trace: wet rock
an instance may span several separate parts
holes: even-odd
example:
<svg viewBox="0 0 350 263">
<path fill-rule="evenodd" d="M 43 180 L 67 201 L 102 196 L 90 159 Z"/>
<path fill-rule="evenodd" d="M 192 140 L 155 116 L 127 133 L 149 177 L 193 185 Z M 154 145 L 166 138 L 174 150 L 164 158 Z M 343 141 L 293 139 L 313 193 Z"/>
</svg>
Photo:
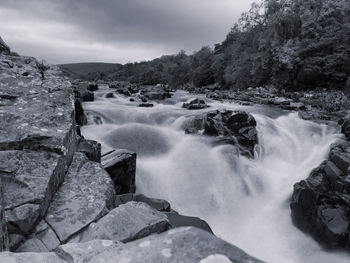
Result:
<svg viewBox="0 0 350 263">
<path fill-rule="evenodd" d="M 191 110 L 196 110 L 203 109 L 208 107 L 210 106 L 206 104 L 204 100 L 201 100 L 197 98 L 195 99 L 193 99 L 188 102 L 183 103 L 183 106 L 181 107 Z"/>
<path fill-rule="evenodd" d="M 87 87 L 89 91 L 97 91 L 98 89 L 98 84 L 94 83 L 88 83 Z"/>
<path fill-rule="evenodd" d="M 345 120 L 342 126 L 341 131 L 345 136 L 348 139 L 350 139 L 350 120 Z"/>
<path fill-rule="evenodd" d="M 150 198 L 142 194 L 135 194 L 127 193 L 129 194 L 117 195 L 116 198 L 116 207 L 117 207 L 122 204 L 132 201 L 138 202 L 142 202 L 147 204 L 153 208 L 159 211 L 164 212 L 170 212 L 171 208 L 170 203 L 165 200 L 153 198 Z"/>
<path fill-rule="evenodd" d="M 79 152 L 81 152 L 85 154 L 90 161 L 92 161 L 100 163 L 101 161 L 101 144 L 93 140 L 90 140 L 82 139 L 79 143 L 77 150 Z"/>
<path fill-rule="evenodd" d="M 151 103 L 142 103 L 137 106 L 139 107 L 152 107 L 155 105 Z"/>
<path fill-rule="evenodd" d="M 83 101 L 94 101 L 94 93 L 89 90 L 88 88 L 88 84 L 84 83 L 81 83 L 76 86 L 73 86 L 74 92 L 77 98 L 81 99 Z"/>
<path fill-rule="evenodd" d="M 349 230 L 350 222 L 350 181 L 348 177 L 348 170 L 350 163 L 349 153 L 350 153 L 350 142 L 341 141 L 337 144 L 333 145 L 327 161 L 323 162 L 320 166 L 312 171 L 308 178 L 294 185 L 294 190 L 291 203 L 292 217 L 294 224 L 304 231 L 310 233 L 314 238 L 327 247 L 336 248 L 350 248 L 350 242 Z"/>
<path fill-rule="evenodd" d="M 133 193 L 135 192 L 135 184 L 136 162 L 136 153 L 126 150 L 120 149 L 118 150 L 114 150 L 103 155 L 101 159 L 101 163 L 103 167 L 108 173 L 112 179 L 115 185 L 115 189 L 117 194 Z"/>
<path fill-rule="evenodd" d="M 90 224 L 88 228 L 77 235 L 71 242 L 84 242 L 96 239 L 103 239 L 126 242 L 138 239 L 149 235 L 153 233 L 159 233 L 167 230 L 170 226 L 169 222 L 166 216 L 144 203 L 132 201 L 119 206 L 111 211 L 105 216 L 95 223 Z"/>
<path fill-rule="evenodd" d="M 110 92 L 111 93 L 107 93 L 105 97 L 108 98 L 115 98 L 115 97 L 114 93 Z"/>
<path fill-rule="evenodd" d="M 107 252 L 118 247 L 124 246 L 121 242 L 116 242 L 109 240 L 93 240 L 88 242 L 82 243 L 71 243 L 59 246 L 54 252 L 63 259 L 68 262 L 81 263 L 90 262 L 91 259 L 97 255 L 103 252 Z"/>
<path fill-rule="evenodd" d="M 65 242 L 74 234 L 80 231 L 91 223 L 99 219 L 114 207 L 114 201 L 115 195 L 113 182 L 100 164 L 88 160 L 84 154 L 80 153 L 75 153 L 72 163 L 69 168 L 64 183 L 54 197 L 45 217 L 46 222 L 51 226 L 61 242 Z"/>
<path fill-rule="evenodd" d="M 77 124 L 81 126 L 86 125 L 87 123 L 87 118 L 84 112 L 80 99 L 76 99 L 75 102 L 75 119 Z"/>
<path fill-rule="evenodd" d="M 183 227 L 170 230 L 159 235 L 154 235 L 129 243 L 122 247 L 113 249 L 102 253 L 93 258 L 92 262 L 114 262 L 115 257 L 122 261 L 126 261 L 136 263 L 150 263 L 173 262 L 196 263 L 213 255 L 220 255 L 224 256 L 233 262 L 248 263 L 256 263 L 261 261 L 250 256 L 240 249 L 224 241 L 205 231 L 196 228 L 188 227 Z"/>
<path fill-rule="evenodd" d="M 195 130 L 199 131 L 203 130 L 203 134 L 209 136 L 217 137 L 216 139 L 217 143 L 230 144 L 236 145 L 240 148 L 240 153 L 250 157 L 254 157 L 254 150 L 255 146 L 258 142 L 258 139 L 255 118 L 250 114 L 242 111 L 220 110 L 209 112 L 204 114 L 199 117 L 194 117 L 193 120 L 186 123 L 186 132 L 191 133 L 195 133 Z"/>
</svg>

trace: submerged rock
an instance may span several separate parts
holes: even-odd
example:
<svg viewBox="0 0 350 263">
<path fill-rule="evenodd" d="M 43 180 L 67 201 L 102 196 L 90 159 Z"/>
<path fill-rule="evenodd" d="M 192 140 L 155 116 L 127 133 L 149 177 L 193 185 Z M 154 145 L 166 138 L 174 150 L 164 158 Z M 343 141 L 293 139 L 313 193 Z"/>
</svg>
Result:
<svg viewBox="0 0 350 263">
<path fill-rule="evenodd" d="M 136 263 L 154 263 L 171 262 L 196 263 L 213 255 L 221 255 L 227 257 L 231 262 L 248 263 L 256 263 L 261 261 L 250 256 L 238 248 L 224 241 L 205 231 L 196 228 L 188 227 L 183 227 L 170 230 L 164 233 L 157 235 L 153 235 L 127 244 L 121 247 L 118 247 L 102 253 L 93 258 L 91 262 L 115 262 L 116 257 L 122 262 L 124 261 Z"/>
<path fill-rule="evenodd" d="M 136 188 L 135 184 L 136 164 L 136 153 L 132 152 L 128 150 L 118 149 L 120 150 L 114 150 L 103 155 L 101 161 L 103 167 L 111 177 L 113 181 L 115 186 L 115 190 L 117 194 L 134 193 Z"/>
<path fill-rule="evenodd" d="M 293 221 L 297 227 L 309 233 L 317 240 L 328 247 L 335 248 L 350 248 L 350 237 L 349 233 L 350 223 L 350 174 L 349 170 L 350 162 L 350 142 L 341 142 L 332 146 L 327 162 L 323 162 L 320 166 L 312 171 L 308 178 L 294 185 L 294 190 L 291 203 L 292 217 Z"/>
</svg>

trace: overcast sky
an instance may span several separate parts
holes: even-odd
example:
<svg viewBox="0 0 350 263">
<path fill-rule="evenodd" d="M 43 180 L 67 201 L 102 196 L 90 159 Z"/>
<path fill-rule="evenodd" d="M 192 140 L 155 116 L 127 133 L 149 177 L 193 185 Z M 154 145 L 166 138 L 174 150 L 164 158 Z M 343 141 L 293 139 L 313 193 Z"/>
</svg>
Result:
<svg viewBox="0 0 350 263">
<path fill-rule="evenodd" d="M 242 12 L 249 10 L 252 0 L 0 0 L 0 35 L 12 50 L 24 55 L 28 55 L 43 59 L 50 63 L 91 62 L 91 61 L 124 63 L 152 59 L 167 54 L 174 54 L 183 49 L 189 54 L 205 45 L 212 45 L 222 41 Z"/>
</svg>

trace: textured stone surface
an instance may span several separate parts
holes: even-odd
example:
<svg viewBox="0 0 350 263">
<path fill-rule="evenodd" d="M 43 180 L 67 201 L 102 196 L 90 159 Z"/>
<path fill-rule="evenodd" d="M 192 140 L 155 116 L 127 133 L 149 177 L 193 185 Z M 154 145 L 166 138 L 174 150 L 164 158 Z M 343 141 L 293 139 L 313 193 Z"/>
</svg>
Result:
<svg viewBox="0 0 350 263">
<path fill-rule="evenodd" d="M 89 140 L 83 139 L 79 142 L 77 151 L 84 153 L 88 158 L 89 160 L 100 163 L 101 161 L 101 144 L 93 140 Z"/>
<path fill-rule="evenodd" d="M 137 194 L 127 193 L 129 194 L 117 195 L 116 198 L 116 207 L 122 204 L 124 204 L 131 201 L 139 202 L 143 202 L 147 204 L 153 208 L 159 211 L 165 211 L 170 212 L 171 208 L 171 207 L 170 203 L 165 200 L 153 198 L 150 198 L 142 194 Z"/>
<path fill-rule="evenodd" d="M 52 229 L 45 221 L 46 220 L 42 220 L 36 227 L 33 234 L 28 237 L 26 241 L 21 244 L 16 251 L 17 252 L 46 252 L 50 251 L 54 249 L 61 244 L 56 234 Z"/>
<path fill-rule="evenodd" d="M 90 224 L 88 228 L 82 232 L 76 237 L 72 239 L 72 242 L 84 242 L 96 239 L 105 239 L 126 242 L 141 238 L 154 233 L 159 233 L 167 230 L 170 226 L 169 222 L 166 216 L 144 203 L 131 201 L 112 210 L 105 216 L 95 223 Z"/>
<path fill-rule="evenodd" d="M 115 185 L 116 191 L 117 194 L 134 193 L 135 191 L 135 184 L 136 162 L 136 153 L 127 150 L 121 149 L 117 149 L 119 150 L 114 150 L 102 156 L 101 160 L 101 164 L 111 177 Z"/>
<path fill-rule="evenodd" d="M 291 203 L 292 217 L 294 223 L 301 229 L 311 234 L 317 240 L 329 247 L 335 247 L 350 248 L 350 182 L 348 169 L 350 165 L 350 142 L 342 141 L 337 144 L 332 146 L 328 160 L 312 171 L 308 178 L 294 185 L 294 190 Z"/>
<path fill-rule="evenodd" d="M 64 183 L 54 197 L 46 215 L 45 219 L 55 232 L 61 241 L 64 242 L 70 237 L 94 221 L 100 218 L 113 208 L 115 195 L 113 182 L 109 176 L 99 163 L 89 161 L 83 153 L 75 153 L 74 157 L 66 176 Z"/>
<path fill-rule="evenodd" d="M 188 227 L 173 229 L 159 235 L 153 235 L 127 244 L 118 248 L 103 252 L 92 259 L 90 263 L 104 263 L 115 262 L 116 257 L 121 262 L 146 263 L 156 263 L 169 262 L 196 263 L 212 255 L 219 254 L 227 257 L 231 262 L 238 263 L 253 263 L 262 262 L 250 256 L 238 248 L 222 240 L 207 232 L 196 228 Z"/>
<path fill-rule="evenodd" d="M 123 244 L 119 242 L 114 242 L 110 240 L 93 240 L 88 242 L 82 243 L 71 243 L 59 246 L 55 251 L 55 253 L 68 262 L 81 263 L 88 263 L 94 257 L 99 254 L 103 252 L 107 252 L 112 249 L 123 246 Z"/>
<path fill-rule="evenodd" d="M 67 263 L 67 261 L 65 261 L 59 257 L 54 253 L 33 253 L 29 252 L 25 253 L 21 253 L 3 252 L 5 253 L 0 253 L 0 262 L 9 263 L 61 263 Z"/>
<path fill-rule="evenodd" d="M 0 176 L 0 252 L 7 250 L 9 245 L 8 242 L 7 221 L 6 223 L 4 204 L 3 199 L 3 194 L 2 181 Z"/>
</svg>

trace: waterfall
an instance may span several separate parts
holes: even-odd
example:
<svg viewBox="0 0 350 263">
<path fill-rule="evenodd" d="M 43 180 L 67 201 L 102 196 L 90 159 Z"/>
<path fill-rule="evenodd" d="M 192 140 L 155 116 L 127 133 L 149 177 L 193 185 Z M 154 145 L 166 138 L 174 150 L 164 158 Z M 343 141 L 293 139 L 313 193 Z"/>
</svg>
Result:
<svg viewBox="0 0 350 263">
<path fill-rule="evenodd" d="M 104 152 L 114 147 L 128 148 L 138 153 L 137 166 L 137 191 L 151 197 L 166 199 L 172 204 L 172 208 L 183 214 L 201 217 L 209 223 L 216 235 L 230 242 L 256 257 L 271 263 L 296 262 L 348 262 L 348 255 L 342 252 L 325 251 L 310 237 L 293 226 L 290 215 L 289 202 L 293 189 L 293 184 L 307 177 L 311 170 L 319 165 L 327 156 L 331 144 L 337 140 L 338 136 L 334 130 L 329 127 L 300 119 L 296 113 L 284 113 L 276 109 L 260 106 L 241 106 L 233 104 L 210 101 L 211 110 L 219 108 L 247 110 L 251 112 L 257 121 L 259 136 L 259 144 L 256 148 L 255 159 L 250 159 L 237 155 L 234 147 L 230 145 L 213 146 L 211 139 L 205 136 L 185 134 L 182 128 L 187 119 L 206 110 L 191 112 L 180 107 L 188 94 L 178 93 L 169 104 L 156 103 L 153 108 L 140 108 L 123 97 L 108 99 L 100 96 L 96 102 L 85 103 L 84 107 L 86 111 L 95 112 L 104 117 L 104 124 L 100 125 L 93 124 L 83 127 L 82 132 L 85 137 L 101 141 Z"/>
</svg>

